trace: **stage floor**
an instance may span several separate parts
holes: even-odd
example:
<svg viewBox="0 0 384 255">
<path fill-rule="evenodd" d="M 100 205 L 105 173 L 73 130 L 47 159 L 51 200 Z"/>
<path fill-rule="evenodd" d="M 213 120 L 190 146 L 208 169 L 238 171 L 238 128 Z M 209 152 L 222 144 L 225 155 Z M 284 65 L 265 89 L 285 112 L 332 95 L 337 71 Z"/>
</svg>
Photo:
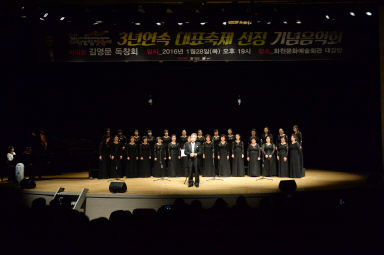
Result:
<svg viewBox="0 0 384 255">
<path fill-rule="evenodd" d="M 262 180 L 256 181 L 258 177 L 225 177 L 218 180 L 209 181 L 210 177 L 201 177 L 199 188 L 193 187 L 189 188 L 184 183 L 185 177 L 169 178 L 171 181 L 162 180 L 158 181 L 153 181 L 158 178 L 150 178 L 125 178 L 120 180 L 126 182 L 128 189 L 125 195 L 218 195 L 253 194 L 265 194 L 278 192 L 279 180 L 288 180 L 291 178 L 270 178 L 273 180 Z M 36 181 L 36 188 L 32 191 L 55 192 L 60 187 L 64 187 L 66 192 L 79 192 L 84 188 L 89 189 L 88 193 L 95 194 L 111 194 L 109 191 L 109 183 L 115 179 L 88 179 L 88 172 L 78 172 L 76 173 L 70 173 L 54 176 L 45 176 L 42 180 Z M 323 170 L 306 170 L 306 176 L 300 179 L 295 179 L 299 191 L 307 191 L 337 189 L 341 189 L 359 186 L 365 183 L 366 176 L 361 174 Z"/>
</svg>

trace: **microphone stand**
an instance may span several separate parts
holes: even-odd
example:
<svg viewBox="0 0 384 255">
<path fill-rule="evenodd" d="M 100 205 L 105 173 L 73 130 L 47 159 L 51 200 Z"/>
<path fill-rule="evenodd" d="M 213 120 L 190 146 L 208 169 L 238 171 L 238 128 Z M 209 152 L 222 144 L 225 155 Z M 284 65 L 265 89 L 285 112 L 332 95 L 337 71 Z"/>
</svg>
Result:
<svg viewBox="0 0 384 255">
<path fill-rule="evenodd" d="M 219 180 L 224 181 L 224 179 L 218 178 L 216 178 L 216 173 L 215 171 L 214 177 L 213 177 L 209 179 L 206 180 L 208 181 L 212 181 Z M 213 163 L 213 167 L 216 171 L 214 157 L 212 157 Z M 220 174 L 220 169 L 219 171 L 219 176 Z"/>
<path fill-rule="evenodd" d="M 170 182 L 171 180 L 162 175 L 160 178 L 154 179 L 154 181 L 168 181 Z M 160 159 L 160 166 L 162 170 L 164 167 L 162 159 L 160 157 L 159 161 Z"/>
<path fill-rule="evenodd" d="M 264 176 L 263 176 L 259 178 L 254 181 L 267 180 L 273 181 L 273 179 L 271 178 L 267 178 Z M 264 164 L 265 159 L 263 156 L 263 166 Z"/>
</svg>

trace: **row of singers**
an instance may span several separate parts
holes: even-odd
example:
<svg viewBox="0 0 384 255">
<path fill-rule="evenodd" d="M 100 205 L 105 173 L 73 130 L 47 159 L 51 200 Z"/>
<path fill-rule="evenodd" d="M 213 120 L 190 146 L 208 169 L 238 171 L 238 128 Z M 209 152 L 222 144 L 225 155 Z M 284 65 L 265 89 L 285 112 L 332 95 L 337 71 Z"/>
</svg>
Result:
<svg viewBox="0 0 384 255">
<path fill-rule="evenodd" d="M 256 129 L 251 129 L 249 138 L 248 143 L 250 143 L 251 139 L 255 138 L 257 143 L 260 145 L 264 144 L 266 141 L 266 137 L 269 136 L 273 144 L 274 141 L 274 137 L 269 128 L 264 126 L 263 134 L 259 137 L 257 133 Z M 123 130 L 119 129 L 117 132 L 117 136 L 119 137 L 119 142 L 124 146 L 129 142 L 125 135 L 124 136 Z M 226 138 L 227 141 L 230 147 L 235 139 L 232 128 L 228 128 Z M 171 142 L 171 137 L 168 129 L 164 129 L 164 134 L 162 137 L 163 143 L 167 145 Z M 139 133 L 139 129 L 135 129 L 133 134 L 135 143 L 140 145 L 143 141 L 143 140 Z M 297 137 L 300 144 L 303 142 L 302 135 L 297 125 L 293 125 L 293 132 Z M 153 145 L 157 141 L 153 135 L 152 130 L 148 130 L 146 136 L 149 144 Z M 181 136 L 179 137 L 178 141 L 182 146 L 187 140 L 187 132 L 184 128 L 181 132 Z M 276 143 L 278 144 L 282 137 L 288 138 L 285 133 L 283 128 L 280 128 L 278 133 L 276 136 Z M 205 141 L 205 137 L 203 134 L 203 130 L 199 129 L 197 132 L 197 142 L 204 143 Z M 219 130 L 214 128 L 212 139 L 214 142 L 218 142 L 220 139 Z M 102 139 L 103 140 L 108 136 L 112 138 L 111 131 L 108 127 L 105 134 Z"/>
<path fill-rule="evenodd" d="M 304 176 L 304 171 L 302 153 L 302 147 L 298 140 L 297 136 L 293 134 L 289 142 L 286 136 L 282 136 L 279 143 L 276 145 L 271 142 L 271 138 L 268 135 L 264 144 L 260 145 L 254 136 L 251 140 L 245 154 L 244 143 L 238 133 L 230 147 L 226 135 L 221 135 L 218 143 L 213 142 L 210 135 L 205 135 L 205 140 L 202 144 L 203 151 L 202 155 L 198 157 L 198 164 L 199 172 L 204 176 L 243 176 L 246 174 L 249 176 L 273 176 L 299 178 Z M 186 176 L 188 171 L 187 160 L 183 152 L 185 143 L 183 145 L 177 142 L 176 135 L 172 135 L 170 143 L 164 144 L 162 137 L 157 137 L 157 143 L 151 146 L 146 136 L 141 144 L 136 143 L 133 136 L 130 137 L 130 141 L 124 146 L 119 141 L 119 137 L 115 136 L 111 144 L 110 137 L 106 137 L 105 141 L 100 144 L 99 152 L 100 166 L 100 178 L 119 177 L 151 177 L 149 176 L 159 177 L 166 176 L 171 177 Z M 245 161 L 248 162 L 248 172 L 246 173 Z M 190 142 L 187 137 L 186 142 Z"/>
</svg>

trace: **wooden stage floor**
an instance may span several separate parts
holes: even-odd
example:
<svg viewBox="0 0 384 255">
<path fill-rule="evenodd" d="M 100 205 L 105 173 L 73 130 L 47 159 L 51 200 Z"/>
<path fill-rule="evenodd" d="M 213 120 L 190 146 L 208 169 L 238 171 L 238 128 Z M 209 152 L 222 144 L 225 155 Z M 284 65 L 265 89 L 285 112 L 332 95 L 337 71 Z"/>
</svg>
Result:
<svg viewBox="0 0 384 255">
<path fill-rule="evenodd" d="M 125 194 L 130 195 L 212 195 L 258 194 L 265 194 L 278 192 L 279 180 L 288 180 L 291 178 L 270 178 L 273 180 L 265 180 L 255 181 L 260 178 L 252 177 L 223 177 L 223 181 L 219 180 L 209 181 L 210 177 L 201 177 L 199 188 L 193 187 L 189 188 L 184 183 L 185 177 L 172 178 L 168 178 L 172 181 L 153 181 L 157 178 L 138 178 L 122 179 L 120 180 L 126 182 L 128 189 Z M 36 181 L 37 187 L 32 191 L 55 192 L 60 187 L 64 187 L 66 192 L 79 192 L 84 188 L 89 189 L 88 193 L 95 194 L 111 194 L 109 191 L 109 184 L 114 179 L 88 179 L 88 172 L 78 172 L 76 173 L 70 173 L 54 176 L 45 176 L 42 180 Z M 323 170 L 306 170 L 306 176 L 300 179 L 295 179 L 299 191 L 307 191 L 337 189 L 341 189 L 359 186 L 365 183 L 366 176 L 359 174 L 333 171 Z"/>
</svg>

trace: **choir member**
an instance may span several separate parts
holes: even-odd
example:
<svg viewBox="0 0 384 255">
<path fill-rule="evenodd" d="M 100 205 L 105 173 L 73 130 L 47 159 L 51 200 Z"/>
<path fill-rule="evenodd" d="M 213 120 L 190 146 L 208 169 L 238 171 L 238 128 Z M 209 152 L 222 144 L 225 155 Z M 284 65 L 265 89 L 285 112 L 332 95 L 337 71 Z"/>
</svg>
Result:
<svg viewBox="0 0 384 255">
<path fill-rule="evenodd" d="M 215 148 L 214 144 L 211 140 L 211 135 L 207 134 L 205 137 L 205 141 L 206 140 L 203 144 L 203 154 L 204 168 L 204 172 L 201 174 L 204 176 L 210 177 L 214 177 L 216 174 L 214 163 L 215 155 Z"/>
<path fill-rule="evenodd" d="M 279 133 L 276 140 L 278 146 L 281 142 L 281 139 L 284 138 L 285 138 L 285 141 L 288 142 L 289 140 L 288 141 L 288 136 L 287 136 L 282 128 L 279 128 Z"/>
<path fill-rule="evenodd" d="M 148 142 L 150 145 L 152 152 L 153 152 L 154 145 L 156 142 L 155 137 L 153 135 L 152 130 L 148 130 L 147 132 L 147 136 Z"/>
<path fill-rule="evenodd" d="M 131 136 L 130 139 L 129 144 L 128 142 L 126 146 L 127 154 L 126 174 L 127 179 L 128 178 L 133 178 L 138 177 L 138 169 L 139 151 L 139 147 L 135 142 L 134 136 Z"/>
<path fill-rule="evenodd" d="M 126 168 L 126 146 L 127 142 L 128 142 L 126 137 L 123 133 L 123 130 L 118 128 L 117 135 L 119 138 L 119 142 L 121 146 L 122 150 L 122 154 L 123 158 L 121 161 L 121 168 L 122 170 Z"/>
<path fill-rule="evenodd" d="M 151 175 L 151 157 L 152 159 L 150 144 L 149 146 L 148 140 L 146 136 L 143 137 L 143 142 L 141 143 L 139 148 L 140 162 L 139 173 L 139 177 L 150 177 Z"/>
<path fill-rule="evenodd" d="M 256 143 L 259 144 L 260 144 L 260 141 L 257 135 L 257 133 L 256 129 L 251 129 L 251 137 L 250 135 L 248 143 L 249 145 L 254 137 L 256 139 Z"/>
<path fill-rule="evenodd" d="M 114 178 L 118 178 L 122 177 L 121 165 L 122 153 L 122 147 L 120 143 L 119 142 L 119 137 L 116 135 L 112 144 L 111 145 L 111 161 L 112 159 L 111 166 L 111 173 L 110 177 Z"/>
<path fill-rule="evenodd" d="M 117 132 L 118 140 L 121 145 L 123 152 L 125 149 L 125 147 L 127 143 L 127 139 L 125 135 L 123 134 L 123 130 L 121 129 L 120 128 Z"/>
<path fill-rule="evenodd" d="M 222 176 L 230 176 L 231 172 L 230 165 L 230 160 L 229 153 L 228 144 L 226 141 L 226 137 L 223 133 L 223 135 L 221 135 L 221 140 L 219 144 L 218 145 L 218 151 L 217 153 L 218 157 L 218 161 L 219 175 Z"/>
<path fill-rule="evenodd" d="M 215 156 L 214 163 L 215 167 L 215 171 L 216 175 L 220 174 L 218 172 L 218 161 L 217 157 L 218 145 L 221 139 L 219 135 L 219 131 L 218 129 L 214 129 L 213 134 L 214 134 L 212 139 L 214 143 Z"/>
<path fill-rule="evenodd" d="M 293 128 L 294 135 L 296 135 L 297 139 L 297 143 L 298 141 L 301 146 L 302 144 L 302 134 L 299 130 L 299 129 L 298 125 L 294 125 Z"/>
<path fill-rule="evenodd" d="M 148 130 L 147 132 L 147 136 L 148 142 L 150 146 L 151 150 L 151 155 L 153 155 L 154 151 L 154 146 L 157 141 L 156 140 L 154 136 L 153 135 L 152 130 Z M 151 168 L 153 168 L 153 157 L 151 160 Z"/>
<path fill-rule="evenodd" d="M 167 148 L 169 143 L 171 142 L 171 136 L 170 138 L 168 129 L 164 129 L 164 134 L 162 138 L 164 146 Z"/>
<path fill-rule="evenodd" d="M 168 148 L 168 145 L 171 141 L 171 137 L 169 135 L 169 131 L 168 129 L 164 129 L 164 134 L 162 138 L 163 142 L 163 143 L 165 147 L 166 148 Z M 167 156 L 166 154 L 167 159 L 169 157 L 168 152 L 168 150 L 166 149 Z M 168 160 L 166 160 L 166 165 L 168 164 Z"/>
<path fill-rule="evenodd" d="M 232 148 L 232 144 L 235 139 L 235 135 L 234 137 L 232 128 L 230 128 L 227 130 L 227 134 L 226 141 L 227 141 L 229 150 L 233 149 Z"/>
<path fill-rule="evenodd" d="M 201 174 L 204 172 L 204 164 L 203 166 L 204 162 L 202 156 L 202 154 L 200 154 L 199 156 L 198 154 L 197 161 L 200 175 Z M 196 142 L 199 142 L 202 146 L 205 141 L 205 136 L 204 138 L 202 129 L 200 129 L 197 131 L 197 135 Z"/>
<path fill-rule="evenodd" d="M 294 135 L 296 135 L 297 139 L 297 141 L 300 145 L 301 147 L 303 142 L 302 134 L 299 130 L 299 129 L 298 125 L 294 125 L 293 127 Z M 300 151 L 301 162 L 303 167 L 303 171 L 305 171 L 303 163 L 303 150 Z"/>
<path fill-rule="evenodd" d="M 156 138 L 157 142 L 154 146 L 154 151 L 153 158 L 154 156 L 153 172 L 153 176 L 156 177 L 163 177 L 166 175 L 165 170 L 166 169 L 165 165 L 166 155 L 166 149 L 163 143 L 162 142 L 162 138 L 160 137 L 158 137 Z"/>
<path fill-rule="evenodd" d="M 177 139 L 176 135 L 172 135 L 171 137 L 171 141 L 168 145 L 168 152 L 169 158 L 168 156 L 169 161 L 168 166 L 168 177 L 176 177 L 176 173 L 180 167 L 180 157 L 181 159 L 180 152 L 181 154 L 180 144 L 175 140 Z"/>
<path fill-rule="evenodd" d="M 109 178 L 109 175 L 111 163 L 111 157 L 110 159 L 111 151 L 111 140 L 109 136 L 104 136 L 103 140 L 100 142 L 99 147 L 99 160 L 100 162 L 99 167 L 99 179 L 104 179 Z"/>
<path fill-rule="evenodd" d="M 260 146 L 257 142 L 256 138 L 252 138 L 247 150 L 247 161 L 249 162 L 248 167 L 248 176 L 260 176 L 261 174 L 261 169 L 260 165 L 261 159 L 261 151 Z"/>
<path fill-rule="evenodd" d="M 202 145 L 205 141 L 205 136 L 204 138 L 202 129 L 199 129 L 197 132 L 197 136 L 196 141 L 201 143 Z"/>
<path fill-rule="evenodd" d="M 241 142 L 241 138 L 240 134 L 236 134 L 234 142 L 232 144 L 232 151 L 231 149 L 232 155 L 232 176 L 240 177 L 245 175 L 244 162 L 244 144 L 242 140 Z"/>
<path fill-rule="evenodd" d="M 275 145 L 271 143 L 271 139 L 268 135 L 267 137 L 266 135 L 265 142 L 262 146 L 263 160 L 264 160 L 262 172 L 262 176 L 276 176 L 276 165 L 274 153 L 275 153 L 276 149 Z"/>
<path fill-rule="evenodd" d="M 139 131 L 140 130 L 136 129 L 134 131 L 134 139 L 136 144 L 139 145 L 141 144 L 141 137 L 139 135 Z"/>
<path fill-rule="evenodd" d="M 277 146 L 277 154 L 278 172 L 278 176 L 281 177 L 289 177 L 288 157 L 288 145 L 286 141 L 285 135 L 281 136 L 281 132 L 278 139 L 280 139 L 280 142 Z"/>
<path fill-rule="evenodd" d="M 235 139 L 235 135 L 234 137 L 232 128 L 229 128 L 228 127 L 226 140 L 228 145 L 228 150 L 230 153 L 231 155 L 232 148 L 232 144 Z M 232 157 L 230 157 L 230 169 L 232 166 L 232 161 L 233 161 Z"/>
<path fill-rule="evenodd" d="M 273 136 L 270 131 L 268 127 L 265 127 L 263 131 L 264 131 L 264 132 L 261 137 L 260 141 L 260 145 L 262 145 L 266 143 L 266 137 L 269 136 L 270 138 L 270 142 L 273 143 Z"/>
<path fill-rule="evenodd" d="M 180 147 L 183 148 L 185 143 L 186 143 L 188 138 L 187 133 L 187 132 L 184 128 L 181 132 L 181 136 L 179 138 Z"/>
<path fill-rule="evenodd" d="M 298 138 L 296 135 L 292 135 L 291 138 L 291 142 L 289 145 L 289 174 L 291 178 L 300 178 L 304 176 L 306 176 L 305 175 L 302 163 L 301 152 L 302 148 L 298 141 L 297 142 Z"/>
<path fill-rule="evenodd" d="M 178 177 L 183 177 L 187 175 L 188 171 L 188 159 L 185 155 L 181 157 L 181 167 L 177 170 L 176 175 Z M 181 135 L 179 139 L 180 141 L 180 147 L 183 152 L 184 152 L 185 148 L 184 147 L 185 143 L 189 141 L 188 140 L 187 132 L 184 128 L 181 133 Z"/>
</svg>

